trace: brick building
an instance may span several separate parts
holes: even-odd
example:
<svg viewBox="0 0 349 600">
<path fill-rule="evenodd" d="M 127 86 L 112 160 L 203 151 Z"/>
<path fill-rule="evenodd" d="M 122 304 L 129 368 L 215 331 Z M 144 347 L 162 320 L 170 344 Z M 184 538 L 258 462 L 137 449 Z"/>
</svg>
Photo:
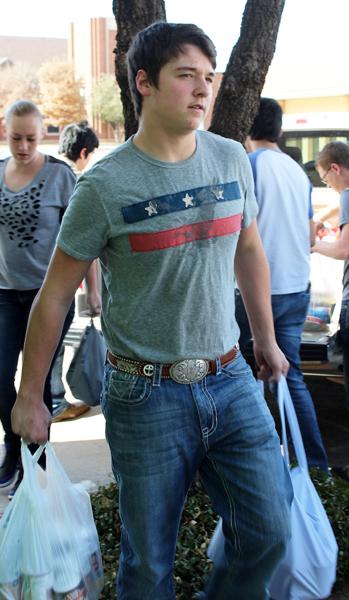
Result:
<svg viewBox="0 0 349 600">
<path fill-rule="evenodd" d="M 114 61 L 115 56 L 113 52 L 115 45 L 116 29 L 115 20 L 111 18 L 97 17 L 99 18 L 82 19 L 76 23 L 71 23 L 68 41 L 68 60 L 72 62 L 77 76 L 82 78 L 84 82 L 85 89 L 84 89 L 88 119 L 100 138 L 114 138 L 111 126 L 101 122 L 102 121 L 92 115 L 91 106 L 91 94 L 93 83 L 97 81 L 102 74 L 114 74 L 115 70 Z"/>
</svg>

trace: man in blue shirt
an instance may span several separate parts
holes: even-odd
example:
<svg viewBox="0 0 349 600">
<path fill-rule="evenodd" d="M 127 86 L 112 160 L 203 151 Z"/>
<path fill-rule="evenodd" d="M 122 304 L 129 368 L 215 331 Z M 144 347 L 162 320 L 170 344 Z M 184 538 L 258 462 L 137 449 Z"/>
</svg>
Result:
<svg viewBox="0 0 349 600">
<path fill-rule="evenodd" d="M 309 276 L 310 272 L 310 249 L 315 240 L 313 217 L 311 202 L 311 185 L 303 169 L 289 156 L 281 151 L 278 142 L 281 134 L 282 110 L 279 104 L 273 99 L 261 98 L 259 110 L 254 120 L 247 143 L 255 184 L 255 193 L 259 208 L 257 223 L 270 268 L 272 305 L 275 333 L 278 344 L 290 363 L 287 382 L 299 423 L 309 466 L 318 467 L 327 472 L 328 468 L 327 456 L 322 440 L 312 399 L 303 377 L 300 365 L 301 336 L 307 314 L 310 298 Z M 243 351 L 251 337 L 250 327 L 241 296 L 237 291 L 236 304 L 236 318 L 241 331 L 240 344 Z"/>
</svg>

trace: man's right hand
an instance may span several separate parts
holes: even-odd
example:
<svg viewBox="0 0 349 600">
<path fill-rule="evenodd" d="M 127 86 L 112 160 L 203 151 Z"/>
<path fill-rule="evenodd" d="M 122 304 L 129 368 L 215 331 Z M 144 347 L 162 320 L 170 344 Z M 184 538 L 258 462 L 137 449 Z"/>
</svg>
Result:
<svg viewBox="0 0 349 600">
<path fill-rule="evenodd" d="M 48 432 L 52 417 L 48 409 L 41 399 L 39 402 L 36 397 L 34 402 L 29 396 L 19 391 L 16 402 L 11 413 L 11 421 L 13 431 L 23 438 L 26 443 L 44 444 L 48 439 Z"/>
</svg>

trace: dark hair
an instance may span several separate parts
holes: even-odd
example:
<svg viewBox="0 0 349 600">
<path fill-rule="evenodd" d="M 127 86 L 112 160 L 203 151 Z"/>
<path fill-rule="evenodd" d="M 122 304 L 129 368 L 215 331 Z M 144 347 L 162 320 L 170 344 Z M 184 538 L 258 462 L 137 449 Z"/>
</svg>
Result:
<svg viewBox="0 0 349 600">
<path fill-rule="evenodd" d="M 282 122 L 282 109 L 275 99 L 267 98 L 261 98 L 260 101 L 259 109 L 251 127 L 249 135 L 252 140 L 267 140 L 271 142 L 277 142 L 281 134 Z"/>
<path fill-rule="evenodd" d="M 205 54 L 211 63 L 214 70 L 216 67 L 216 50 L 214 45 L 210 38 L 200 28 L 193 24 L 187 24 L 160 22 L 156 22 L 136 34 L 127 53 L 129 86 L 135 109 L 136 115 L 139 116 L 142 108 L 142 96 L 138 91 L 136 85 L 136 78 L 137 72 L 141 69 L 146 72 L 150 82 L 157 87 L 161 68 L 180 53 L 183 49 L 184 45 L 189 44 L 196 46 Z"/>
<path fill-rule="evenodd" d="M 324 170 L 329 169 L 332 163 L 335 163 L 349 170 L 349 145 L 343 142 L 338 141 L 328 142 L 324 147 L 319 153 L 316 159 L 316 166 L 320 165 Z"/>
<path fill-rule="evenodd" d="M 39 109 L 36 104 L 29 100 L 23 99 L 18 99 L 11 104 L 5 111 L 4 117 L 5 119 L 5 123 L 8 125 L 12 117 L 16 116 L 20 117 L 28 115 L 34 115 L 39 118 L 42 123 L 43 118 Z"/>
<path fill-rule="evenodd" d="M 86 148 L 87 155 L 94 151 L 99 145 L 99 140 L 93 129 L 89 127 L 87 121 L 83 121 L 78 123 L 73 123 L 65 126 L 60 135 L 58 153 L 63 155 L 74 162 L 79 159 L 82 148 Z"/>
</svg>

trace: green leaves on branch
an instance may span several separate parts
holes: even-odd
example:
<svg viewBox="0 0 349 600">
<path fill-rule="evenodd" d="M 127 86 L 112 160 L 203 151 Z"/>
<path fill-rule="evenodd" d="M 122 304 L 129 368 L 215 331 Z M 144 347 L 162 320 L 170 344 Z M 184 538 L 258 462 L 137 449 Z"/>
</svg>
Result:
<svg viewBox="0 0 349 600">
<path fill-rule="evenodd" d="M 120 96 L 120 90 L 113 75 L 104 74 L 100 78 L 97 83 L 94 84 L 92 91 L 92 110 L 94 115 L 98 117 L 104 122 L 110 124 L 114 131 L 117 133 L 123 129 L 124 122 L 122 102 Z"/>
</svg>

